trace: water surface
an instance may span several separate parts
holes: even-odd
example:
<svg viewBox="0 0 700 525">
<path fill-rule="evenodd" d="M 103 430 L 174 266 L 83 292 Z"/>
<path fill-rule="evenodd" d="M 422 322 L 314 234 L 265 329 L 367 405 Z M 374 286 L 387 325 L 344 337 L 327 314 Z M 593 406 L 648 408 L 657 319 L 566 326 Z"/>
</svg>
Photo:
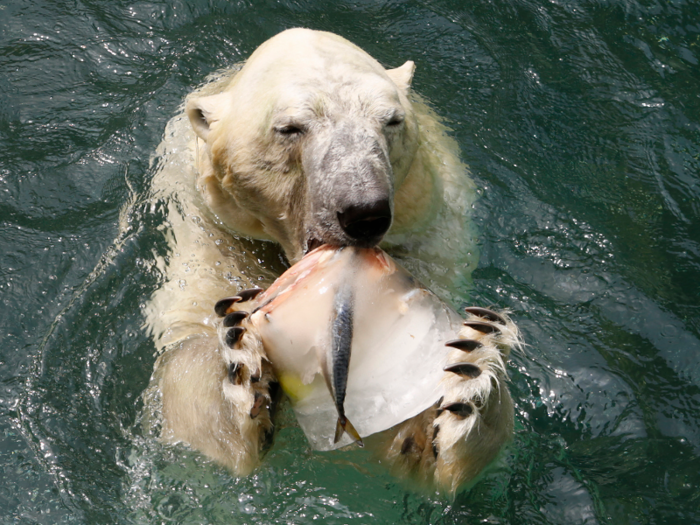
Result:
<svg viewBox="0 0 700 525">
<path fill-rule="evenodd" d="M 467 2 L 445 0 L 328 2 L 294 1 L 0 1 L 0 505 L 0 523 L 370 523 L 647 524 L 700 523 L 700 27 L 700 11 L 694 2 L 652 0 Z M 163 447 L 139 429 L 140 399 L 154 364 L 154 346 L 143 331 L 141 308 L 162 278 L 153 262 L 167 250 L 159 230 L 164 212 L 146 198 L 152 168 L 148 162 L 184 96 L 212 72 L 241 61 L 269 36 L 294 25 L 334 31 L 357 43 L 389 67 L 411 59 L 418 64 L 414 86 L 449 121 L 482 195 L 474 214 L 480 233 L 481 258 L 467 302 L 511 308 L 530 345 L 510 362 L 511 390 L 516 403 L 516 435 L 499 465 L 475 487 L 451 502 L 413 492 L 356 452 L 312 453 L 288 412 L 271 453 L 254 477 L 238 480 L 195 453 L 176 447 Z"/>
</svg>

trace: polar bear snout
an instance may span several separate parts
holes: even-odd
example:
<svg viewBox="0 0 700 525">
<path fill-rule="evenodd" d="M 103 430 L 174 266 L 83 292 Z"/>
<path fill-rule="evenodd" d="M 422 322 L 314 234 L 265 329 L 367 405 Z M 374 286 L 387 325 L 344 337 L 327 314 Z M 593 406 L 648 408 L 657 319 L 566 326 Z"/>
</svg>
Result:
<svg viewBox="0 0 700 525">
<path fill-rule="evenodd" d="M 338 212 L 338 222 L 345 233 L 351 238 L 364 244 L 377 244 L 389 229 L 392 219 L 391 205 L 388 198 L 365 203 L 350 205 L 345 210 Z"/>
<path fill-rule="evenodd" d="M 327 120 L 306 137 L 302 157 L 302 164 L 306 187 L 306 223 L 304 229 L 307 233 L 307 246 L 316 244 L 313 240 L 320 244 L 326 243 L 338 246 L 349 245 L 364 247 L 376 246 L 391 227 L 393 216 L 393 171 L 389 156 L 387 140 L 377 122 L 369 118 L 340 117 L 333 121 Z"/>
</svg>

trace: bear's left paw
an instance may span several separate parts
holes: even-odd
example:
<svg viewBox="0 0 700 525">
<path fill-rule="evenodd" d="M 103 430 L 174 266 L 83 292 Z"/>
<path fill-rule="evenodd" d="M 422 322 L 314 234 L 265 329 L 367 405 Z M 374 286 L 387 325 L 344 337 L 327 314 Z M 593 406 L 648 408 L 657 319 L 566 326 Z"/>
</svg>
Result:
<svg viewBox="0 0 700 525">
<path fill-rule="evenodd" d="M 516 326 L 506 315 L 482 308 L 472 307 L 465 309 L 468 315 L 458 339 L 445 343 L 450 350 L 440 386 L 443 395 L 433 407 L 394 428 L 393 437 L 385 455 L 401 474 L 410 474 L 429 485 L 452 494 L 463 484 L 474 479 L 497 455 L 502 446 L 511 437 L 513 426 L 513 405 L 506 383 L 507 379 L 505 364 L 511 348 L 520 346 L 520 336 Z"/>
<path fill-rule="evenodd" d="M 222 319 L 218 327 L 219 352 L 229 372 L 222 386 L 224 396 L 230 403 L 233 415 L 243 439 L 251 443 L 258 443 L 261 448 L 267 446 L 272 438 L 273 428 L 272 418 L 277 398 L 278 387 L 272 369 L 264 351 L 260 336 L 248 321 L 250 313 L 244 309 L 250 301 L 263 291 L 260 287 L 241 291 L 235 296 L 219 300 L 215 306 L 215 311 Z"/>
</svg>

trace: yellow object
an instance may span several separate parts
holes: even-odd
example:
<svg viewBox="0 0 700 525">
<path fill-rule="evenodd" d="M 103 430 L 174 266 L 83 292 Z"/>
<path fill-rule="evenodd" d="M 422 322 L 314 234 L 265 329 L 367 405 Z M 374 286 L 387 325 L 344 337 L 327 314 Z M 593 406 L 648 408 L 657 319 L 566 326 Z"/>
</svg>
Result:
<svg viewBox="0 0 700 525">
<path fill-rule="evenodd" d="M 286 373 L 288 374 L 282 374 L 279 378 L 280 383 L 283 390 L 289 397 L 293 403 L 295 403 L 309 396 L 312 392 L 314 388 L 313 383 L 309 384 L 304 384 L 300 378 L 295 374 Z"/>
</svg>

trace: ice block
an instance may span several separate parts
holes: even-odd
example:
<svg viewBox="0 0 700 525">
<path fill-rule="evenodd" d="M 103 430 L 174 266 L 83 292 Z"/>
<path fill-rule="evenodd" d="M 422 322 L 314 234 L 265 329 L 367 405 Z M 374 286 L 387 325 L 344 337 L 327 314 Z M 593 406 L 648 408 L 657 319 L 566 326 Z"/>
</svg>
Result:
<svg viewBox="0 0 700 525">
<path fill-rule="evenodd" d="M 448 352 L 444 342 L 457 338 L 462 318 L 380 249 L 322 247 L 311 252 L 286 272 L 267 290 L 256 298 L 256 306 L 250 318 L 261 336 L 264 347 L 284 391 L 290 398 L 299 423 L 313 448 L 319 450 L 331 450 L 357 441 L 341 423 L 345 417 L 361 438 L 385 430 L 424 411 L 441 397 L 440 383 Z M 349 363 L 342 361 L 347 355 Z"/>
</svg>

